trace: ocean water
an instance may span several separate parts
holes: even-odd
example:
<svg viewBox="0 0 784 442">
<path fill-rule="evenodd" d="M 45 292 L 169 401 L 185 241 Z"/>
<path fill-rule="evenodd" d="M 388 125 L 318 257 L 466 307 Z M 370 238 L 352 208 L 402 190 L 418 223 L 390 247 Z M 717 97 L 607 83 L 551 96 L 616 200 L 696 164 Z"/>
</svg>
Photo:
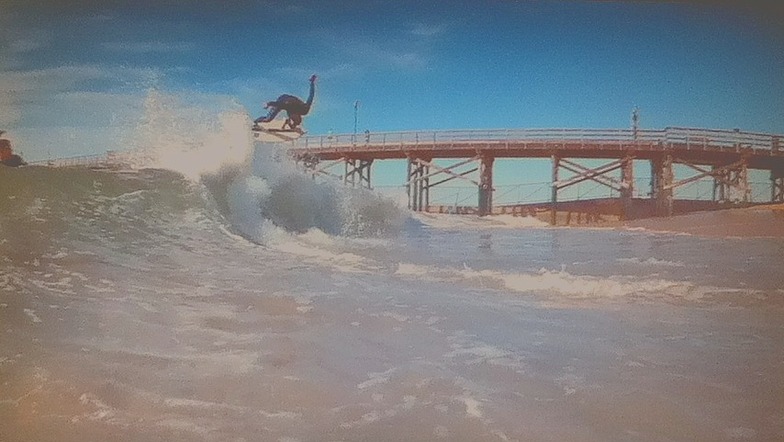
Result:
<svg viewBox="0 0 784 442">
<path fill-rule="evenodd" d="M 711 238 L 637 230 L 550 228 L 531 218 L 480 218 L 411 214 L 387 198 L 303 175 L 276 146 L 254 144 L 245 136 L 245 117 L 225 116 L 208 145 L 167 141 L 141 155 L 135 173 L 39 167 L 0 170 L 0 441 L 265 441 L 380 440 L 662 441 L 783 440 L 784 422 L 784 240 L 767 238 Z"/>
</svg>

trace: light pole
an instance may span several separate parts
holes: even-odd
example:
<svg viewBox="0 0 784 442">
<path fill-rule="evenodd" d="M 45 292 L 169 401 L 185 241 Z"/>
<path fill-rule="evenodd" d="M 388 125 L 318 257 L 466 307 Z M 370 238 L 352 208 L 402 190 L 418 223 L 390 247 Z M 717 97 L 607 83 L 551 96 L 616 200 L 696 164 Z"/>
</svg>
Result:
<svg viewBox="0 0 784 442">
<path fill-rule="evenodd" d="M 354 102 L 354 136 L 356 136 L 357 132 L 358 112 L 358 108 L 360 103 L 359 99 Z"/>
</svg>

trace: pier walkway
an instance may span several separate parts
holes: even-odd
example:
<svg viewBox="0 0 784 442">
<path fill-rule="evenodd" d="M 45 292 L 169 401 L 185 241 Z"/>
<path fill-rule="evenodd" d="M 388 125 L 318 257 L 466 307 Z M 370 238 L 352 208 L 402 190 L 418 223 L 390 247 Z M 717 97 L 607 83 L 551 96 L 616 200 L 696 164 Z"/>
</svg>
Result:
<svg viewBox="0 0 784 442">
<path fill-rule="evenodd" d="M 467 181 L 478 188 L 476 213 L 483 215 L 493 213 L 493 163 L 496 158 L 550 158 L 552 162 L 551 199 L 552 223 L 559 207 L 558 192 L 564 188 L 590 180 L 618 191 L 621 218 L 635 218 L 634 181 L 633 161 L 648 161 L 651 168 L 650 200 L 656 215 L 672 215 L 674 204 L 673 189 L 706 178 L 712 178 L 714 183 L 713 200 L 717 205 L 728 202 L 751 203 L 748 169 L 770 170 L 771 202 L 784 202 L 784 153 L 781 135 L 749 132 L 675 127 L 653 130 L 625 129 L 517 129 L 417 131 L 306 136 L 288 144 L 291 155 L 315 173 L 337 175 L 332 171 L 336 165 L 343 168 L 338 176 L 348 184 L 371 187 L 371 166 L 375 160 L 403 159 L 408 161 L 406 184 L 410 209 L 417 211 L 431 210 L 428 191 L 435 186 L 456 179 Z M 677 164 L 685 165 L 694 175 L 676 179 L 672 167 Z M 603 159 L 606 163 L 597 167 L 586 167 L 578 161 L 584 159 Z M 435 159 L 456 161 L 449 166 L 433 163 Z"/>
</svg>

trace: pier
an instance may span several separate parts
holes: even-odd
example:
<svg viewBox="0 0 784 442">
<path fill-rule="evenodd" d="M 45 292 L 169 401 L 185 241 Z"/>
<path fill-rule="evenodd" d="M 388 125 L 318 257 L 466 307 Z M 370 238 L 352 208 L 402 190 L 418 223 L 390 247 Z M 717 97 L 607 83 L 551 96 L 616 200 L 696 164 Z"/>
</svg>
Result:
<svg viewBox="0 0 784 442">
<path fill-rule="evenodd" d="M 727 130 L 670 127 L 655 130 L 625 129 L 520 129 L 417 131 L 307 136 L 289 143 L 289 153 L 315 175 L 332 175 L 349 185 L 372 188 L 371 173 L 373 162 L 392 159 L 407 160 L 406 188 L 409 208 L 414 211 L 442 211 L 443 207 L 430 206 L 430 192 L 434 187 L 453 180 L 467 182 L 477 189 L 476 207 L 457 209 L 465 213 L 475 213 L 481 216 L 496 213 L 523 213 L 547 208 L 550 212 L 550 223 L 556 224 L 556 212 L 573 208 L 579 213 L 590 214 L 603 205 L 623 219 L 652 216 L 669 216 L 678 211 L 703 210 L 725 206 L 729 203 L 747 205 L 753 203 L 748 176 L 751 169 L 770 171 L 770 202 L 784 202 L 784 154 L 781 135 Z M 498 207 L 493 205 L 493 163 L 498 158 L 549 158 L 551 163 L 550 201 L 545 204 L 518 204 Z M 559 191 L 588 180 L 617 191 L 619 197 L 614 200 L 559 201 Z M 675 189 L 705 178 L 713 180 L 713 195 L 710 201 L 679 201 L 674 198 Z M 633 161 L 647 161 L 651 168 L 648 198 L 635 198 Z M 690 176 L 677 178 L 673 171 L 674 165 L 682 165 L 692 172 Z M 603 160 L 603 165 L 589 167 L 580 163 L 584 160 Z M 447 166 L 434 164 L 435 159 L 453 161 Z"/>
<path fill-rule="evenodd" d="M 283 144 L 293 159 L 315 176 L 328 176 L 354 187 L 373 188 L 372 175 L 373 165 L 383 160 L 403 160 L 407 162 L 406 175 L 401 178 L 408 197 L 408 208 L 413 211 L 458 213 L 479 215 L 504 214 L 524 215 L 548 212 L 551 224 L 559 224 L 558 213 L 566 214 L 561 223 L 579 222 L 609 215 L 624 219 L 664 216 L 700 210 L 784 202 L 784 148 L 782 135 L 731 130 L 668 127 L 664 129 L 515 129 L 376 132 L 306 136 Z M 548 159 L 551 166 L 547 201 L 494 204 L 494 163 L 496 159 Z M 111 169 L 122 168 L 133 152 L 111 151 L 105 154 L 43 161 L 37 163 L 53 166 L 86 166 Z M 476 204 L 456 206 L 431 203 L 431 189 L 456 180 L 476 189 Z M 616 198 L 599 197 L 579 200 L 560 198 L 564 190 L 585 182 L 594 183 L 617 194 Z M 674 191 L 700 180 L 712 180 L 711 199 L 676 199 Z M 770 191 L 764 198 L 753 198 L 749 175 L 754 169 L 768 172 Z M 639 161 L 648 163 L 650 180 L 644 186 L 635 177 L 635 161 L 639 169 Z M 689 172 L 689 176 L 677 176 L 673 168 L 678 165 Z M 600 163 L 587 166 L 585 162 Z"/>
</svg>

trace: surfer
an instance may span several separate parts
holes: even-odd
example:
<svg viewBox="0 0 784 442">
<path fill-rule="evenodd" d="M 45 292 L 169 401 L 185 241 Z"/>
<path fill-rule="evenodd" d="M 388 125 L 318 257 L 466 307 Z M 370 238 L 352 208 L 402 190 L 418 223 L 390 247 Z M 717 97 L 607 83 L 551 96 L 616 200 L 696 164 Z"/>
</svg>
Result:
<svg viewBox="0 0 784 442">
<path fill-rule="evenodd" d="M 254 124 L 271 122 L 281 111 L 285 110 L 287 114 L 287 118 L 282 127 L 283 130 L 288 126 L 290 130 L 300 131 L 299 126 L 302 122 L 302 117 L 308 114 L 314 99 L 316 75 L 312 75 L 309 80 L 310 84 L 310 91 L 307 99 L 304 103 L 300 98 L 286 94 L 281 95 L 274 101 L 267 102 L 264 108 L 269 110 L 267 115 L 254 120 Z"/>
</svg>

